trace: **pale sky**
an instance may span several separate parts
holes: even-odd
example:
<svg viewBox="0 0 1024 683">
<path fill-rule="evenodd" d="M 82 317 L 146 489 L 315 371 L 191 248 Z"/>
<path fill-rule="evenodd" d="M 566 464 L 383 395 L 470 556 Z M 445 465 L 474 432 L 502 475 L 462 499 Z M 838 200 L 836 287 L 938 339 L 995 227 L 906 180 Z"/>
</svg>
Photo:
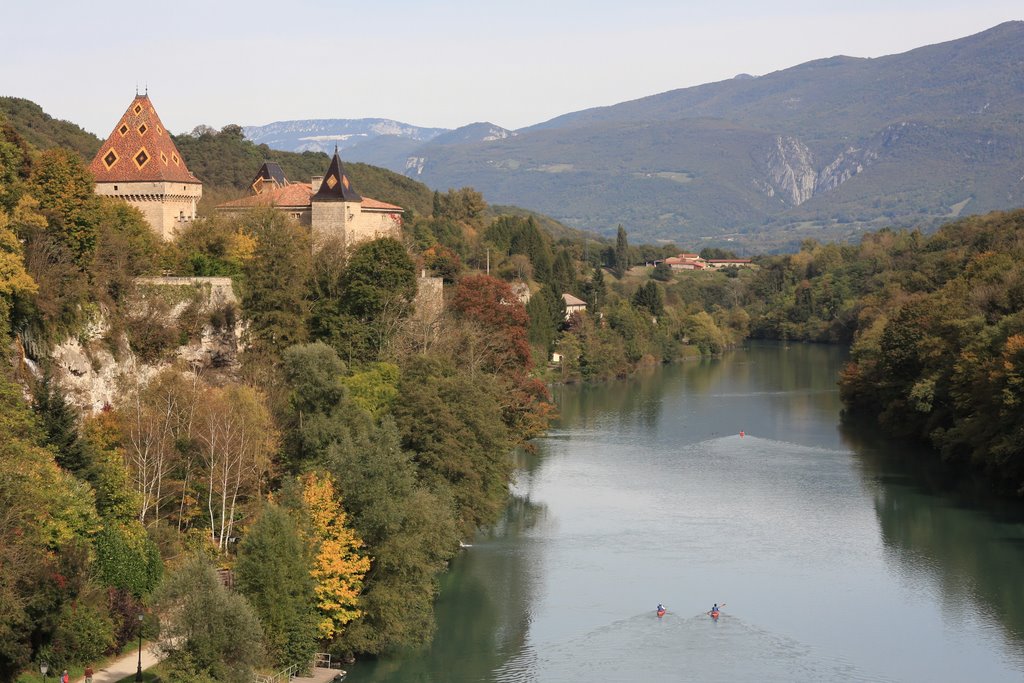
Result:
<svg viewBox="0 0 1024 683">
<path fill-rule="evenodd" d="M 289 119 L 382 117 L 417 125 L 452 128 L 482 120 L 515 130 L 566 113 L 729 78 L 739 73 L 764 74 L 834 54 L 871 58 L 970 35 L 1009 20 L 1024 19 L 1023 0 L 855 0 L 839 3 L 810 0 L 635 0 L 626 3 L 601 0 L 367 0 L 361 3 L 339 0 L 116 2 L 105 0 L 0 0 L 4 40 L 0 55 L 0 94 L 32 99 L 48 112 L 106 138 L 138 88 L 146 87 L 166 127 L 179 134 L 200 125 L 254 125 Z"/>
</svg>

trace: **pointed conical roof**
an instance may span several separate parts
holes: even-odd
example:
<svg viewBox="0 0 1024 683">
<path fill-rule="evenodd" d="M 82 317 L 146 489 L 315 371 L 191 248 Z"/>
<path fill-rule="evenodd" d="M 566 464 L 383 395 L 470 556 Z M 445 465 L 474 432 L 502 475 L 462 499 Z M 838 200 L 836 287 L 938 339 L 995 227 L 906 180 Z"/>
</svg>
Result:
<svg viewBox="0 0 1024 683">
<path fill-rule="evenodd" d="M 346 174 L 336 146 L 333 158 L 317 193 L 312 197 L 312 201 L 339 201 L 362 202 L 362 197 L 351 185 L 349 178 Z"/>
<path fill-rule="evenodd" d="M 283 170 L 277 162 L 265 161 L 253 180 L 250 184 L 250 188 L 254 194 L 260 194 L 267 190 L 268 184 L 274 187 L 281 187 L 289 185 Z"/>
<path fill-rule="evenodd" d="M 164 127 L 147 95 L 137 95 L 91 162 L 90 169 L 97 182 L 160 182 L 201 183 L 187 168 L 169 133 Z"/>
</svg>

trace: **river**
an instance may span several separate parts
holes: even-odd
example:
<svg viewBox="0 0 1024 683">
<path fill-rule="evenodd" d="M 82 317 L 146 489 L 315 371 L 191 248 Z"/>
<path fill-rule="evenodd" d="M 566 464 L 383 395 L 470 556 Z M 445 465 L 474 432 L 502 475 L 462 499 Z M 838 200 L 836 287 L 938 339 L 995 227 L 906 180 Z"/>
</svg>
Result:
<svg viewBox="0 0 1024 683">
<path fill-rule="evenodd" d="M 1024 681 L 1024 518 L 1020 506 L 991 504 L 919 472 L 916 458 L 869 429 L 842 425 L 836 379 L 844 353 L 826 345 L 754 345 L 721 358 L 666 366 L 617 383 L 554 388 L 561 418 L 522 463 L 504 520 L 458 555 L 442 584 L 436 641 L 427 650 L 353 665 L 348 681 L 440 682 L 455 681 L 547 682 L 644 681 Z M 704 614 L 715 603 L 726 603 L 717 622 Z M 669 610 L 660 620 L 653 611 L 659 602 Z"/>
</svg>

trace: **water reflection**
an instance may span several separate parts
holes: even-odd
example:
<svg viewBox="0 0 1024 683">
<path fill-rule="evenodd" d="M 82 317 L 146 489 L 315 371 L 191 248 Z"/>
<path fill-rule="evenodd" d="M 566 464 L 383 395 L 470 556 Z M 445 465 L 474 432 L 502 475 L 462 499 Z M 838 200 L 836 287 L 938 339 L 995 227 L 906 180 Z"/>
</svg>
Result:
<svg viewBox="0 0 1024 683">
<path fill-rule="evenodd" d="M 844 354 L 832 347 L 794 344 L 786 348 L 760 344 L 721 358 L 651 369 L 628 381 L 553 389 L 562 417 L 534 453 L 518 452 L 519 472 L 505 517 L 454 561 L 438 602 L 438 636 L 429 650 L 353 667 L 351 681 L 461 681 L 724 680 L 1020 680 L 1024 670 L 1024 533 L 1020 506 L 982 506 L 929 469 L 919 472 L 900 446 L 884 442 L 872 427 L 840 423 L 836 379 Z M 703 610 L 725 597 L 731 606 L 717 626 L 702 617 Z M 670 607 L 665 620 L 657 620 L 651 610 L 661 600 Z"/>
<path fill-rule="evenodd" d="M 982 614 L 993 627 L 1001 629 L 1024 663 L 1024 584 L 1020 573 L 1024 563 L 1024 520 L 1019 505 L 1008 501 L 998 501 L 984 495 L 985 481 L 965 472 L 936 466 L 930 454 L 912 446 L 888 442 L 862 421 L 845 420 L 842 427 L 843 438 L 855 452 L 866 485 L 872 493 L 880 529 L 890 560 L 901 572 L 938 587 L 947 610 L 959 619 Z"/>
</svg>

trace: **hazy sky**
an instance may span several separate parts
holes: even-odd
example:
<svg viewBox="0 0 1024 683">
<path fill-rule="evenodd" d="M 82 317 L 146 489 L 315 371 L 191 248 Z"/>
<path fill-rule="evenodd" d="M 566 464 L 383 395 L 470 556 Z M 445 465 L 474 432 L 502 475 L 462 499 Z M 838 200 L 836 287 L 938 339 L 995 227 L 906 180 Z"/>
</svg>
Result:
<svg viewBox="0 0 1024 683">
<path fill-rule="evenodd" d="M 55 117 L 68 119 L 105 138 L 140 87 L 146 86 L 167 128 L 180 134 L 200 125 L 259 124 L 286 119 L 383 117 L 423 126 L 453 127 L 484 120 L 509 128 L 525 127 L 564 113 L 728 78 L 740 73 L 763 74 L 833 54 L 872 58 L 973 34 L 1008 20 L 1024 19 L 1023 0 L 853 0 L 844 4 L 814 0 L 634 0 L 625 3 L 600 0 L 420 0 L 336 0 L 119 2 L 0 0 L 4 40 L 0 57 L 0 94 L 30 98 Z"/>
</svg>

